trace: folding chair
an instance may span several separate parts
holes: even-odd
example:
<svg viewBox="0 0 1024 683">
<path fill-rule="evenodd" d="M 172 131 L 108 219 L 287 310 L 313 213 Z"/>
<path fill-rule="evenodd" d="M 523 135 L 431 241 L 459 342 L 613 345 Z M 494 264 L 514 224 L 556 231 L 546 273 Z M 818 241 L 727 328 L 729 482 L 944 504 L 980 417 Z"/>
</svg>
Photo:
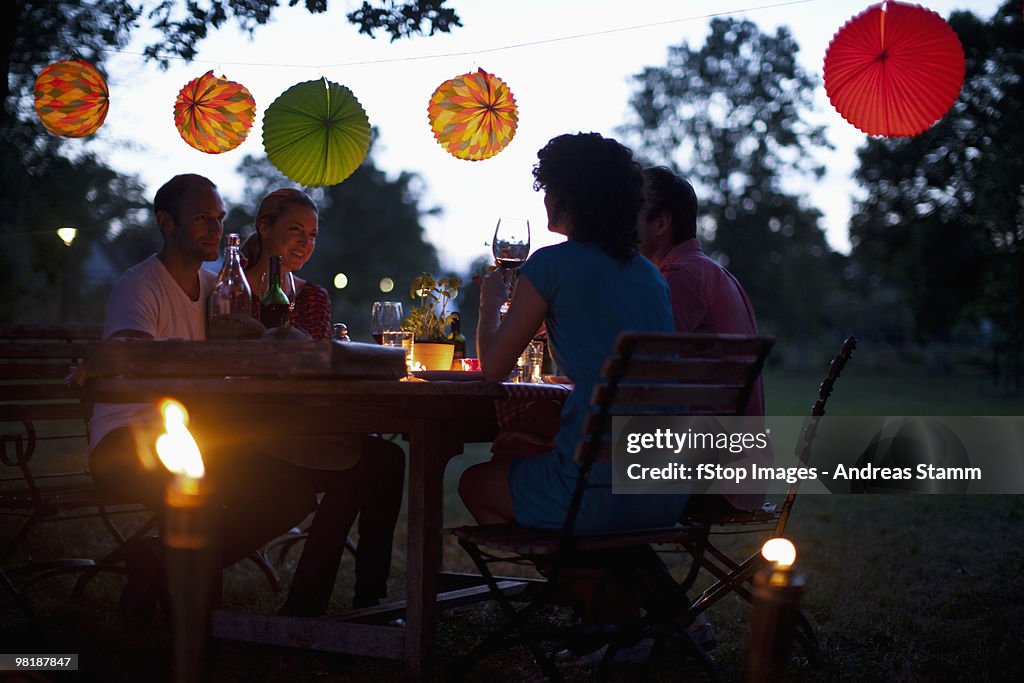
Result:
<svg viewBox="0 0 1024 683">
<path fill-rule="evenodd" d="M 686 631 L 688 603 L 679 584 L 653 567 L 642 565 L 653 545 L 672 544 L 679 547 L 694 543 L 707 533 L 707 525 L 685 525 L 612 533 L 580 535 L 574 529 L 594 463 L 609 456 L 608 440 L 613 415 L 676 416 L 683 410 L 688 415 L 740 415 L 774 341 L 770 338 L 729 335 L 649 334 L 624 332 L 619 336 L 602 370 L 603 382 L 595 388 L 591 401 L 592 413 L 585 426 L 585 435 L 575 454 L 579 474 L 562 530 L 527 529 L 513 524 L 463 527 L 451 530 L 477 567 L 507 619 L 503 628 L 490 635 L 454 670 L 458 677 L 478 660 L 511 644 L 524 643 L 549 679 L 560 679 L 559 671 L 541 643 L 553 641 L 586 651 L 608 644 L 599 672 L 605 669 L 617 650 L 644 637 L 673 638 L 696 657 L 712 679 L 718 679 L 715 667 Z M 527 620 L 546 604 L 565 604 L 560 575 L 567 567 L 603 567 L 606 582 L 622 594 L 634 594 L 643 616 L 633 623 L 603 627 L 532 628 Z M 546 577 L 525 608 L 517 609 L 501 589 L 489 565 L 510 561 L 537 565 Z"/>
<path fill-rule="evenodd" d="M 0 516 L 11 519 L 4 524 L 14 535 L 0 544 L 0 584 L 26 613 L 30 613 L 23 591 L 40 580 L 64 573 L 82 572 L 72 594 L 78 596 L 99 570 L 123 573 L 123 547 L 153 527 L 154 519 L 144 523 L 129 536 L 113 521 L 115 516 L 145 513 L 140 505 L 104 505 L 83 462 L 91 407 L 78 388 L 64 381 L 70 367 L 85 354 L 86 346 L 100 338 L 100 325 L 4 325 L 0 325 L 0 448 Z M 38 526 L 44 523 L 99 518 L 116 547 L 98 560 L 84 557 L 26 561 L 16 566 L 8 565 Z"/>
<path fill-rule="evenodd" d="M 768 539 L 783 536 L 801 483 L 798 478 L 789 488 L 781 506 L 767 504 L 760 510 L 748 512 L 738 511 L 716 516 L 697 516 L 684 518 L 684 523 L 710 527 L 709 534 L 700 535 L 683 543 L 693 557 L 690 574 L 683 583 L 687 589 L 691 586 L 701 568 L 707 571 L 718 580 L 692 602 L 687 616 L 692 620 L 730 593 L 735 593 L 752 604 L 752 594 L 749 588 L 755 575 L 768 564 L 759 551 L 740 561 L 735 561 L 709 539 L 709 535 L 731 535 L 741 533 L 770 533 Z M 811 410 L 811 418 L 804 428 L 797 446 L 798 467 L 805 467 L 809 462 L 819 420 L 825 413 L 825 407 L 835 384 L 856 346 L 857 339 L 851 335 L 844 342 L 839 352 L 832 360 Z M 796 638 L 810 658 L 816 658 L 818 651 L 817 641 L 809 621 L 801 612 L 797 618 Z"/>
<path fill-rule="evenodd" d="M 24 591 L 38 582 L 60 574 L 78 574 L 71 596 L 78 598 L 99 571 L 125 574 L 125 550 L 131 545 L 151 534 L 157 524 L 156 516 L 139 503 L 127 501 L 111 504 L 101 499 L 86 464 L 88 424 L 93 408 L 84 392 L 67 378 L 72 367 L 101 336 L 102 326 L 77 324 L 63 325 L 0 324 L 0 446 L 0 517 L 4 517 L 4 537 L 0 545 L 0 591 L 5 591 L 28 616 L 32 614 Z M 98 518 L 115 546 L 99 558 L 75 557 L 12 563 L 37 527 L 47 523 Z M 276 590 L 279 586 L 278 573 L 262 551 L 249 556 Z"/>
</svg>

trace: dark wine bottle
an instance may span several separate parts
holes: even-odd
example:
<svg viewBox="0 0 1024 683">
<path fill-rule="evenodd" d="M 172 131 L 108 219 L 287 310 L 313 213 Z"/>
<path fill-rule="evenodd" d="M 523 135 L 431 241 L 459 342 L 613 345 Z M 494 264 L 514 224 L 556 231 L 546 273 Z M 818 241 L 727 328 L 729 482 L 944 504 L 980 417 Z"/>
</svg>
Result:
<svg viewBox="0 0 1024 683">
<path fill-rule="evenodd" d="M 290 321 L 290 302 L 281 285 L 281 256 L 271 256 L 269 262 L 269 285 L 260 302 L 260 319 L 266 328 L 283 327 L 288 325 Z"/>
<path fill-rule="evenodd" d="M 464 336 L 461 332 L 461 318 L 460 313 L 452 313 L 450 338 L 454 345 L 452 369 L 461 370 L 462 366 L 461 361 L 465 356 L 466 340 Z"/>
</svg>

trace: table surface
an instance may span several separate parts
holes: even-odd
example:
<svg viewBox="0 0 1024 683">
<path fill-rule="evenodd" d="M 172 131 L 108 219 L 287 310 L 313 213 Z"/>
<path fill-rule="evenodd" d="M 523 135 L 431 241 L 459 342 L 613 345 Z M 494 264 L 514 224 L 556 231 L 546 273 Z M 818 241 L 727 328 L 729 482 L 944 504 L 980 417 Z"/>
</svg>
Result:
<svg viewBox="0 0 1024 683">
<path fill-rule="evenodd" d="M 443 472 L 450 458 L 461 453 L 466 442 L 492 442 L 498 429 L 495 403 L 510 396 L 507 385 L 484 381 L 401 381 L 385 377 L 395 359 L 384 356 L 370 357 L 380 349 L 357 349 L 339 363 L 333 345 L 316 342 L 318 349 L 312 350 L 307 342 L 110 342 L 100 343 L 86 359 L 88 393 L 97 402 L 138 402 L 173 397 L 188 407 L 197 429 L 202 429 L 203 416 L 215 414 L 218 424 L 232 424 L 235 412 L 249 431 L 253 426 L 252 414 L 260 405 L 274 408 L 275 420 L 267 428 L 277 436 L 367 433 L 402 433 L 409 443 L 408 529 L 405 628 L 394 628 L 336 619 L 307 619 L 231 614 L 214 615 L 214 634 L 260 642 L 402 658 L 407 676 L 418 680 L 432 671 L 441 549 Z M 236 354 L 255 352 L 261 364 Z M 283 353 L 289 360 L 277 362 L 276 357 Z"/>
</svg>

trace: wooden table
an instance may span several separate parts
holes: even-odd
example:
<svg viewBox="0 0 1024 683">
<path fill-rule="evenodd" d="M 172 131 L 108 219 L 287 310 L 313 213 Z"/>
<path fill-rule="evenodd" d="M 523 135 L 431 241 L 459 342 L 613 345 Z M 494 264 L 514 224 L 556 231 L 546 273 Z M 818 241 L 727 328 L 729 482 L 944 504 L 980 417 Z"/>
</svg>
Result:
<svg viewBox="0 0 1024 683">
<path fill-rule="evenodd" d="M 88 388 L 97 402 L 140 402 L 172 397 L 188 406 L 196 434 L 236 423 L 248 431 L 262 423 L 272 434 L 321 435 L 401 432 L 409 441 L 408 523 L 405 627 L 358 623 L 346 618 L 314 619 L 219 612 L 214 615 L 213 635 L 256 642 L 403 659 L 407 677 L 418 680 L 432 671 L 441 547 L 443 474 L 446 464 L 467 442 L 492 441 L 496 433 L 495 399 L 507 396 L 500 382 L 422 382 L 387 379 L 394 371 L 398 349 L 323 342 L 104 342 L 87 356 Z M 273 425 L 252 416 L 274 414 Z"/>
</svg>

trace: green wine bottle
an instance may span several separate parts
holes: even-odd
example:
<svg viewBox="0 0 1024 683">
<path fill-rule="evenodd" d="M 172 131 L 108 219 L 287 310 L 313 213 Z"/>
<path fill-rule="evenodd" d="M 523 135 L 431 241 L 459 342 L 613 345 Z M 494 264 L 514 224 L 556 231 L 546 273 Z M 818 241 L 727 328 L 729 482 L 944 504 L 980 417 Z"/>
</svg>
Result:
<svg viewBox="0 0 1024 683">
<path fill-rule="evenodd" d="M 260 320 L 266 328 L 283 327 L 288 325 L 290 321 L 291 306 L 288 298 L 281 286 L 281 256 L 271 256 L 269 262 L 269 285 L 267 290 L 263 295 L 260 301 Z"/>
<path fill-rule="evenodd" d="M 462 360 L 465 356 L 466 340 L 461 331 L 461 316 L 458 312 L 452 314 L 450 338 L 454 345 L 453 359 L 451 368 L 454 370 L 462 370 Z"/>
</svg>

